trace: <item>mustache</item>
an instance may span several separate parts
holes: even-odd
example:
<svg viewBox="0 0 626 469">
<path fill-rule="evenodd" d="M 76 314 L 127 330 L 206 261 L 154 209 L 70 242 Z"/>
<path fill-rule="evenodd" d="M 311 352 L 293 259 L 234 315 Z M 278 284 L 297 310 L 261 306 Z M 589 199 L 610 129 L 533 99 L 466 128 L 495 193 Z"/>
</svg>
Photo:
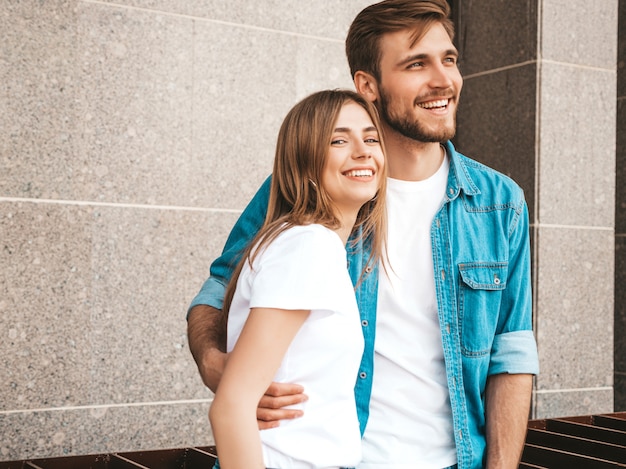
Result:
<svg viewBox="0 0 626 469">
<path fill-rule="evenodd" d="M 426 94 L 416 97 L 414 101 L 414 106 L 425 101 L 439 99 L 452 99 L 456 98 L 459 94 L 452 88 L 448 88 L 450 89 L 430 92 Z"/>
</svg>

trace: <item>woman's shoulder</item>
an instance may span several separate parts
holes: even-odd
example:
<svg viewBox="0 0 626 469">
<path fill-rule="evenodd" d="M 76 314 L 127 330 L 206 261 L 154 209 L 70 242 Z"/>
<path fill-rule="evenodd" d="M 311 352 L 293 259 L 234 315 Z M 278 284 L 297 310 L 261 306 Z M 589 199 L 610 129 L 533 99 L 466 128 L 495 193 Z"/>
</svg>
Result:
<svg viewBox="0 0 626 469">
<path fill-rule="evenodd" d="M 339 236 L 332 230 L 320 224 L 308 224 L 306 225 L 298 225 L 290 227 L 281 233 L 276 239 L 285 242 L 309 243 L 314 242 L 333 244 L 341 243 Z"/>
<path fill-rule="evenodd" d="M 336 259 L 345 259 L 345 247 L 336 233 L 332 230 L 320 224 L 309 224 L 289 227 L 281 233 L 265 247 L 262 256 L 264 260 L 271 258 L 285 262 L 304 262 L 308 265 L 327 264 Z"/>
</svg>

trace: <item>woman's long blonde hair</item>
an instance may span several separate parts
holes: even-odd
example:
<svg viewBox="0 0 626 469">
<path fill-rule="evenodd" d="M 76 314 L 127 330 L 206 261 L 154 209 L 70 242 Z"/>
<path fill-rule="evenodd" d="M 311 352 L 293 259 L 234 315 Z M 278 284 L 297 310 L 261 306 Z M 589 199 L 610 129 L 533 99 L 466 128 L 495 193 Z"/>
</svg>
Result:
<svg viewBox="0 0 626 469">
<path fill-rule="evenodd" d="M 292 108 L 285 118 L 280 129 L 277 141 L 267 214 L 263 226 L 247 247 L 234 271 L 226 290 L 223 309 L 226 318 L 235 291 L 238 278 L 245 262 L 252 264 L 257 254 L 281 233 L 292 226 L 316 223 L 336 230 L 340 225 L 333 204 L 322 183 L 322 177 L 335 124 L 344 104 L 353 102 L 363 107 L 378 130 L 381 146 L 384 150 L 380 122 L 377 111 L 373 105 L 357 93 L 347 90 L 325 90 L 313 94 L 303 99 Z M 361 275 L 362 279 L 366 268 L 381 260 L 386 242 L 386 214 L 385 209 L 386 163 L 380 175 L 380 185 L 377 195 L 363 205 L 358 214 L 352 233 L 350 243 L 354 247 L 361 241 L 366 241 L 371 252 Z"/>
</svg>

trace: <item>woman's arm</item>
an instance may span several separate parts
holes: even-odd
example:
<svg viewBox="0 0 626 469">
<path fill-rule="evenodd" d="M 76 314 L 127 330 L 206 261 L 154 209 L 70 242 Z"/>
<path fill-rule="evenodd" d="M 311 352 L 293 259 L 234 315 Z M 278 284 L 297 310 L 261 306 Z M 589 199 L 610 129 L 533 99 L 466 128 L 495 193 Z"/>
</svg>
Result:
<svg viewBox="0 0 626 469">
<path fill-rule="evenodd" d="M 229 358 L 221 378 L 209 415 L 220 460 L 220 465 L 223 469 L 236 468 L 265 468 L 263 460 L 259 432 L 257 424 L 257 405 L 270 384 L 290 344 L 309 314 L 309 310 L 286 310 L 262 308 L 253 308 L 244 326 L 241 334 Z"/>
</svg>

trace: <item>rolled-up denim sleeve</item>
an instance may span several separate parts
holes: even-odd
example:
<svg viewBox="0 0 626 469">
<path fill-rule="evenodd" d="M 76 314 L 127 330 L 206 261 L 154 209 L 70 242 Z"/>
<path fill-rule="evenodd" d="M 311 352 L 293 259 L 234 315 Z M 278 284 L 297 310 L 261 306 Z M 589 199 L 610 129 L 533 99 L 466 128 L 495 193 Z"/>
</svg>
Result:
<svg viewBox="0 0 626 469">
<path fill-rule="evenodd" d="M 539 374 L 538 357 L 535 338 L 532 331 L 522 330 L 500 334 L 495 337 L 492 349 L 492 355 L 490 363 L 490 374 L 510 373 L 511 374 Z"/>
<path fill-rule="evenodd" d="M 221 310 L 226 287 L 239 260 L 244 249 L 254 237 L 264 223 L 268 205 L 271 178 L 267 178 L 240 216 L 230 233 L 221 255 L 212 262 L 210 269 L 210 276 L 204 283 L 199 292 L 194 298 L 189 306 L 188 311 L 196 305 L 208 305 Z"/>
</svg>

